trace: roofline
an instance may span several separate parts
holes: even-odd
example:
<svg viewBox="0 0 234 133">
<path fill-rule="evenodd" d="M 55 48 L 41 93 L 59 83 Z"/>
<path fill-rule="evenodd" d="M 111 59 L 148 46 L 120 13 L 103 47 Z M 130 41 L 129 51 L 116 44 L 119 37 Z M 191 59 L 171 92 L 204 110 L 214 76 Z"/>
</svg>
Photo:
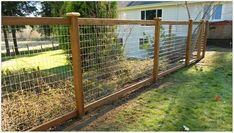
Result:
<svg viewBox="0 0 234 133">
<path fill-rule="evenodd" d="M 154 7 L 167 6 L 175 4 L 175 2 L 166 2 L 164 3 L 158 3 L 150 4 L 140 5 L 134 6 L 124 7 L 117 9 L 120 11 L 132 10 L 137 9 L 147 8 Z"/>
<path fill-rule="evenodd" d="M 170 1 L 172 2 L 167 2 L 159 3 L 149 4 L 141 5 L 133 6 L 118 8 L 118 11 L 126 11 L 139 9 L 152 8 L 166 6 L 172 6 L 176 4 L 180 5 L 184 4 L 184 1 L 174 2 L 176 1 Z M 188 3 L 202 3 L 205 1 L 190 1 Z"/>
</svg>

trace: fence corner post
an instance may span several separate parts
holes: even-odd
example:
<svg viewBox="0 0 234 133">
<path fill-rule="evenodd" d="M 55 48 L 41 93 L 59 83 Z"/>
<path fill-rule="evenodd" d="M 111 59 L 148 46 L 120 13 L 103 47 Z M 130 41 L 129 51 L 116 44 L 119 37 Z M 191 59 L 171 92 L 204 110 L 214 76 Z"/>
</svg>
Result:
<svg viewBox="0 0 234 133">
<path fill-rule="evenodd" d="M 208 19 L 205 23 L 205 27 L 204 40 L 203 48 L 202 57 L 203 59 L 205 56 L 206 48 L 207 42 L 207 38 L 209 25 Z"/>
<path fill-rule="evenodd" d="M 201 55 L 202 43 L 202 35 L 204 27 L 204 20 L 201 20 L 201 23 L 199 33 L 198 41 L 197 54 L 197 60 L 200 60 L 201 59 Z"/>
<path fill-rule="evenodd" d="M 73 74 L 73 78 L 75 95 L 77 112 L 78 117 L 82 117 L 84 114 L 84 98 L 83 91 L 82 78 L 81 57 L 80 42 L 79 27 L 78 22 L 78 18 L 80 15 L 79 13 L 75 12 L 71 12 L 66 14 L 66 16 L 68 16 L 70 20 L 70 27 L 69 27 L 71 46 L 72 56 Z"/>
<path fill-rule="evenodd" d="M 156 18 L 155 21 L 155 26 L 154 41 L 154 59 L 153 74 L 153 82 L 156 82 L 157 78 L 158 80 L 159 65 L 159 57 L 160 41 L 160 32 L 161 20 L 160 18 Z"/>
<path fill-rule="evenodd" d="M 186 44 L 186 56 L 185 61 L 186 65 L 189 65 L 190 61 L 191 52 L 191 48 L 192 44 L 191 46 L 192 33 L 193 21 L 194 20 L 190 19 L 188 25 L 187 41 Z"/>
</svg>

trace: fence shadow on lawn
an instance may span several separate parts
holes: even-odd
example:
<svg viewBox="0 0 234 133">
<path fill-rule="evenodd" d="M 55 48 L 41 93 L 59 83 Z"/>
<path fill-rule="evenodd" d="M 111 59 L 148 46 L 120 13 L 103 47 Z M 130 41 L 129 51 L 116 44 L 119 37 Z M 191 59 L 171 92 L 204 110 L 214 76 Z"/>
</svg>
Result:
<svg viewBox="0 0 234 133">
<path fill-rule="evenodd" d="M 62 125 L 54 128 L 53 127 L 52 131 L 78 131 L 87 126 L 91 123 L 95 121 L 97 119 L 101 117 L 115 109 L 121 106 L 138 97 L 144 93 L 158 88 L 165 83 L 165 79 L 164 78 L 160 78 L 160 79 L 158 82 L 144 87 L 131 93 L 125 97 L 123 97 L 116 101 L 114 101 L 111 103 L 106 104 L 101 108 L 95 109 L 95 110 L 91 112 L 87 112 L 87 115 L 81 119 L 79 118 L 75 118 L 68 121 Z M 179 73 L 181 73 L 181 71 L 185 71 L 190 68 L 194 66 L 192 65 L 186 68 L 182 68 L 182 69 L 176 72 L 173 72 L 174 74 Z M 172 108 L 170 107 L 169 106 L 168 111 Z M 163 96 L 163 93 L 162 94 Z"/>
<path fill-rule="evenodd" d="M 102 108 L 98 108 L 92 111 L 88 112 L 86 112 L 86 117 L 85 115 L 82 119 L 78 118 L 74 118 L 68 121 L 60 126 L 52 128 L 51 130 L 54 131 L 78 131 L 83 128 L 85 127 L 94 121 L 98 118 L 102 117 L 104 115 L 109 112 L 110 112 L 115 109 L 129 102 L 129 101 L 134 99 L 139 96 L 143 93 L 148 91 L 154 89 L 154 88 L 159 86 L 159 83 L 155 83 L 150 85 L 144 87 L 144 88 L 137 90 L 131 93 L 125 97 L 120 98 L 119 100 L 108 103 L 102 106 Z"/>
<path fill-rule="evenodd" d="M 115 109 L 125 104 L 141 95 L 141 94 L 157 89 L 159 93 L 152 93 L 150 97 L 161 97 L 158 95 L 163 95 L 168 98 L 171 99 L 167 109 L 166 108 L 164 116 L 159 122 L 162 126 L 158 128 L 155 128 L 155 131 L 159 130 L 162 131 L 184 131 L 184 126 L 188 127 L 192 131 L 199 131 L 203 130 L 212 131 L 223 131 L 231 129 L 231 124 L 232 112 L 231 114 L 232 107 L 230 106 L 232 101 L 231 94 L 231 86 L 226 84 L 231 82 L 231 75 L 230 59 L 227 59 L 227 56 L 219 52 L 219 56 L 213 57 L 214 59 L 204 64 L 202 60 L 200 63 L 186 67 L 163 79 L 159 80 L 159 83 L 147 86 L 133 93 L 129 94 L 127 98 L 123 98 L 117 101 L 110 104 L 106 104 L 102 109 L 97 109 L 82 119 L 73 119 L 66 123 L 51 130 L 56 131 L 60 130 L 69 131 L 77 131 L 81 130 L 99 118 L 110 112 Z M 162 85 L 168 82 L 172 82 L 173 86 L 168 86 L 158 89 Z M 221 101 L 215 101 L 215 96 L 221 96 Z M 184 88 L 185 85 L 188 85 L 188 88 Z M 109 127 L 112 127 L 111 122 Z M 156 104 L 155 109 L 158 108 Z M 214 48 L 217 50 L 220 48 Z M 134 115 L 133 113 L 128 115 Z M 123 131 L 120 128 L 119 131 Z M 98 130 L 98 125 L 96 125 Z M 208 56 L 211 57 L 212 55 Z"/>
</svg>

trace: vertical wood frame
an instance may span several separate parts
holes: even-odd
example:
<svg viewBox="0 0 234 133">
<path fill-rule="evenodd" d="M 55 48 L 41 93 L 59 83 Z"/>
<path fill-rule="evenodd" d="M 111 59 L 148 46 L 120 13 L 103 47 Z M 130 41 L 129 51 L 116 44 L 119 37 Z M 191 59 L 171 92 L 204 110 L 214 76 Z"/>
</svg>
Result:
<svg viewBox="0 0 234 133">
<path fill-rule="evenodd" d="M 159 56 L 160 40 L 160 32 L 161 20 L 160 18 L 156 18 L 155 21 L 155 31 L 154 35 L 155 33 L 154 38 L 155 36 L 154 41 L 154 59 L 153 74 L 153 82 L 156 82 L 157 78 L 158 80 L 159 66 Z"/>
<path fill-rule="evenodd" d="M 199 33 L 198 41 L 197 54 L 197 60 L 200 60 L 201 58 L 201 52 L 202 40 L 202 36 L 204 28 L 204 20 L 201 20 L 201 23 Z"/>
<path fill-rule="evenodd" d="M 207 43 L 207 39 L 208 33 L 209 23 L 207 20 L 205 23 L 205 27 L 204 40 L 203 48 L 202 57 L 203 59 L 205 56 L 206 49 Z"/>
<path fill-rule="evenodd" d="M 191 47 L 192 45 L 191 44 L 192 34 L 193 20 L 190 19 L 189 21 L 188 28 L 187 38 L 186 49 L 186 56 L 185 61 L 186 65 L 189 65 L 190 61 L 191 51 Z"/>
<path fill-rule="evenodd" d="M 78 18 L 80 15 L 79 13 L 70 12 L 72 13 L 67 13 L 66 16 L 68 16 L 70 20 L 71 25 L 70 26 L 70 37 L 72 53 L 72 59 L 74 84 L 75 95 L 76 101 L 77 115 L 80 117 L 84 115 L 84 100 L 83 89 L 82 76 L 81 59 L 80 42 L 80 35 L 79 31 Z"/>
</svg>

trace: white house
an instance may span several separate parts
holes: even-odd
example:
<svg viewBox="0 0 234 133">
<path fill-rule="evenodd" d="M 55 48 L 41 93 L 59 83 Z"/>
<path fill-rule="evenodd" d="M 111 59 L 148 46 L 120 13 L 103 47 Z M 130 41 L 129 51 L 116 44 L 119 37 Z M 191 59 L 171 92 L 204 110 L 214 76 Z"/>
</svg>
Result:
<svg viewBox="0 0 234 133">
<path fill-rule="evenodd" d="M 118 11 L 119 19 L 123 19 L 146 20 L 151 20 L 159 16 L 162 20 L 167 21 L 172 20 L 185 21 L 189 20 L 188 11 L 191 19 L 198 21 L 202 19 L 207 19 L 210 21 L 215 21 L 232 20 L 232 1 L 219 1 L 215 2 L 189 1 L 187 4 L 187 9 L 185 2 L 181 1 L 180 2 L 172 1 L 174 2 L 146 1 L 126 1 L 128 2 L 120 1 Z M 150 26 L 142 25 L 132 25 L 128 26 L 119 26 L 118 28 L 119 36 L 119 40 L 124 44 L 125 54 L 131 57 L 142 57 L 146 56 L 147 52 L 143 47 L 144 41 L 151 42 L 154 32 L 154 27 Z M 185 37 L 187 33 L 187 26 L 175 26 L 172 32 L 178 37 Z M 166 35 L 168 31 L 168 27 L 164 27 Z M 183 41 L 177 43 L 185 43 L 185 39 Z M 146 38 L 151 38 L 151 40 Z"/>
</svg>

